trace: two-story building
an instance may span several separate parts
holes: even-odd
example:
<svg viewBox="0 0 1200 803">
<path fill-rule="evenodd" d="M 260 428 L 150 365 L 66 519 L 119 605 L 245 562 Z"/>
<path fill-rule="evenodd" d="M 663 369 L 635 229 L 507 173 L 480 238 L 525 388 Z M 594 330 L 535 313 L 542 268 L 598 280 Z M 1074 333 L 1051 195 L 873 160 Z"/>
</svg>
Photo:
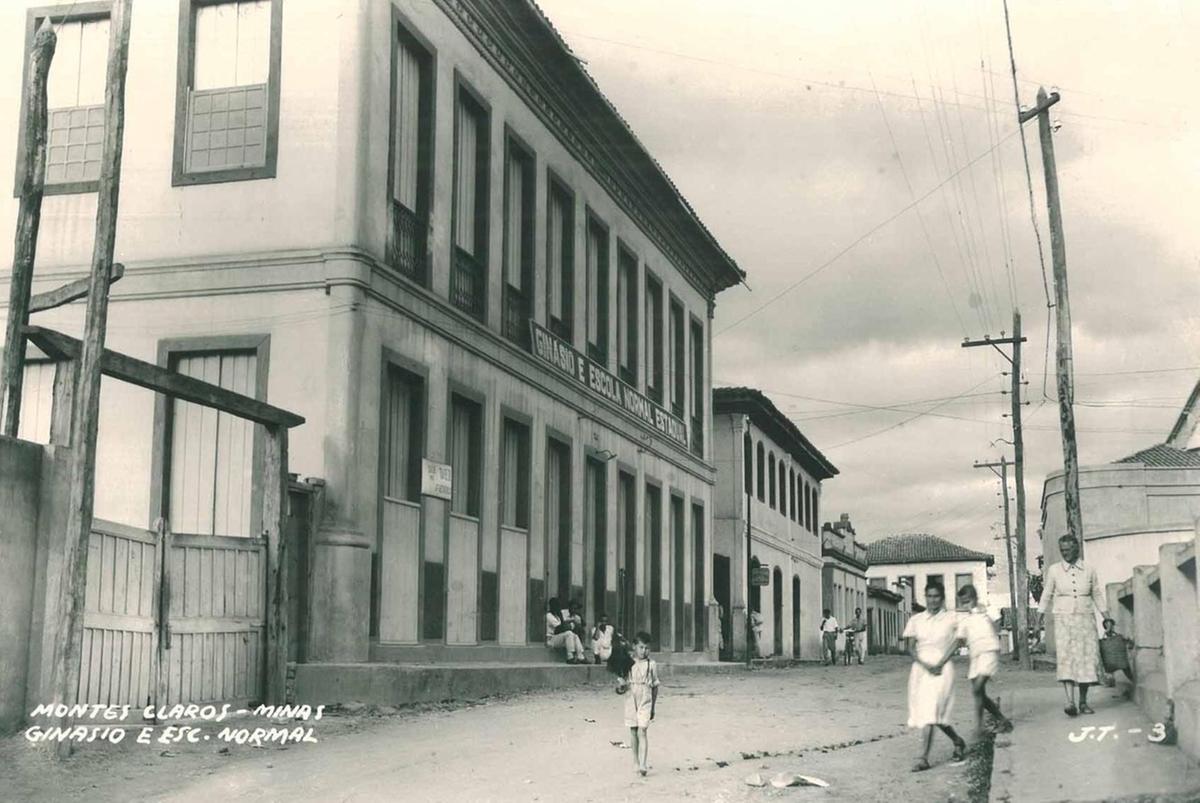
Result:
<svg viewBox="0 0 1200 803">
<path fill-rule="evenodd" d="M 843 627 L 853 619 L 856 609 L 867 612 L 867 576 L 868 560 L 866 547 L 856 540 L 856 534 L 848 513 L 842 513 L 837 521 L 825 523 L 821 529 L 822 579 L 822 592 L 823 608 L 828 608 Z M 819 618 L 811 627 L 815 632 L 819 624 Z"/>
<path fill-rule="evenodd" d="M 728 656 L 745 655 L 747 606 L 761 617 L 761 636 L 757 645 L 757 655 L 820 659 L 820 645 L 817 630 L 820 615 L 822 558 L 818 529 L 821 482 L 837 475 L 838 470 L 760 390 L 739 387 L 713 389 L 714 458 L 718 469 L 714 519 L 713 593 L 723 612 L 722 627 Z M 766 569 L 767 585 L 750 584 L 753 569 Z"/>
<path fill-rule="evenodd" d="M 306 660 L 330 662 L 469 660 L 481 656 L 542 657 L 547 598 L 579 598 L 589 622 L 605 611 L 626 630 L 648 629 L 662 651 L 708 650 L 714 471 L 710 426 L 711 328 L 715 295 L 744 277 L 534 3 L 521 0 L 362 0 L 166 0 L 133 4 L 116 258 L 127 270 L 111 294 L 108 346 L 298 412 L 307 422 L 291 434 L 290 468 L 325 480 L 325 511 L 308 549 Z M 99 431 L 96 515 L 143 529 L 161 515 L 174 532 L 254 540 L 260 533 L 261 442 L 252 425 L 218 412 L 105 381 Z M 109 2 L 6 3 L 0 13 L 0 154 L 0 185 L 14 186 L 23 120 L 23 72 L 33 33 L 47 16 L 59 33 L 49 81 L 49 150 L 34 292 L 86 275 L 96 211 Z M 227 665 L 255 676 L 257 659 L 233 642 L 199 635 L 193 698 L 222 696 L 207 674 Z M 257 600 L 262 566 L 195 566 L 197 616 L 227 587 Z M 26 438 L 43 439 L 49 371 L 33 361 L 26 382 Z M 34 322 L 78 335 L 82 303 L 34 317 Z M 12 262 L 11 238 L 0 238 L 0 265 Z M 18 204 L 11 194 L 0 206 L 10 226 Z"/>
</svg>

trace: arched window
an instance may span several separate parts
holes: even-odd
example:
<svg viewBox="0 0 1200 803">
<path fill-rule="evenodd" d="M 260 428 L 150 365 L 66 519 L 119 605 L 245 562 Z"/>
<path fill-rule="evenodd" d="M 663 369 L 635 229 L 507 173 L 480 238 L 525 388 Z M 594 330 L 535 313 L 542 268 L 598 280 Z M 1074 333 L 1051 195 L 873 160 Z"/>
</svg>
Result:
<svg viewBox="0 0 1200 803">
<path fill-rule="evenodd" d="M 806 530 L 812 531 L 811 516 L 811 508 L 810 487 L 808 482 L 804 481 L 801 501 L 803 508 L 803 524 Z"/>
<path fill-rule="evenodd" d="M 789 469 L 789 481 L 790 507 L 789 516 L 794 522 L 796 519 L 796 477 L 794 469 Z"/>
<path fill-rule="evenodd" d="M 766 500 L 765 491 L 766 472 L 765 459 L 765 451 L 762 441 L 757 442 L 757 473 L 756 477 L 757 485 L 757 498 L 761 502 Z"/>
<path fill-rule="evenodd" d="M 744 436 L 743 448 L 744 468 L 744 492 L 748 494 L 752 492 L 753 486 L 753 449 L 752 440 L 748 431 Z"/>
<path fill-rule="evenodd" d="M 770 452 L 768 459 L 769 485 L 769 506 L 774 509 L 776 506 L 776 486 L 775 463 L 775 458 L 773 452 Z"/>
<path fill-rule="evenodd" d="M 788 497 L 787 484 L 787 469 L 782 456 L 779 462 L 779 503 L 778 510 L 783 516 L 787 516 Z"/>
<path fill-rule="evenodd" d="M 819 485 L 814 485 L 812 489 L 812 504 L 813 532 L 818 533 L 821 527 L 818 508 L 819 496 Z"/>
</svg>

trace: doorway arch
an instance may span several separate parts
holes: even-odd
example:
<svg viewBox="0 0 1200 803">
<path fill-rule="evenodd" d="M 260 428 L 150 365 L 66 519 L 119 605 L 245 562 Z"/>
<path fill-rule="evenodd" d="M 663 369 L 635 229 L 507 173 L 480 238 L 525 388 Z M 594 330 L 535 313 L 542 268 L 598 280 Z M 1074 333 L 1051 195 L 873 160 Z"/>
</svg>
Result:
<svg viewBox="0 0 1200 803">
<path fill-rule="evenodd" d="M 777 565 L 773 570 L 772 579 L 773 603 L 773 655 L 778 656 L 783 656 L 783 601 L 782 572 Z"/>
<path fill-rule="evenodd" d="M 791 608 L 792 622 L 792 658 L 800 658 L 801 624 L 802 620 L 801 611 L 800 578 L 797 576 L 793 576 L 792 587 L 792 604 Z"/>
</svg>

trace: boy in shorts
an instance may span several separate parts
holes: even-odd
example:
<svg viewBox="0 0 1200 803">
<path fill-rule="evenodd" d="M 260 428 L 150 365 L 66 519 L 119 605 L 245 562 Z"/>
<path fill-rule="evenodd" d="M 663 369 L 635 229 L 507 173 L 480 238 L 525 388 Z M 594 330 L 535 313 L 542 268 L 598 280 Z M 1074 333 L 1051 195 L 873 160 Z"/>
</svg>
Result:
<svg viewBox="0 0 1200 803">
<path fill-rule="evenodd" d="M 985 709 L 993 716 L 1000 732 L 1012 731 L 1012 723 L 1001 714 L 998 703 L 986 695 L 987 681 L 998 672 L 1000 646 L 999 639 L 993 624 L 987 615 L 986 610 L 979 606 L 977 593 L 973 585 L 963 585 L 957 594 L 957 606 L 960 613 L 960 618 L 956 633 L 957 641 L 967 646 L 969 655 L 968 677 L 971 682 L 975 708 L 977 738 L 983 731 L 983 713 Z"/>
</svg>

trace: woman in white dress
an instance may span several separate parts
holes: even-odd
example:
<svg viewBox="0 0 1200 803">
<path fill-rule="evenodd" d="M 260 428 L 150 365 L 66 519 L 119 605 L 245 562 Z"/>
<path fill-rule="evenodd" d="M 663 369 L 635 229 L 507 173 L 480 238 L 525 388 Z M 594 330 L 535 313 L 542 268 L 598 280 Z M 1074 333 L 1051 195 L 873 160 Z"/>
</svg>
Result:
<svg viewBox="0 0 1200 803">
<path fill-rule="evenodd" d="M 931 581 L 925 588 L 926 610 L 911 616 L 903 633 L 909 652 L 914 658 L 908 685 L 908 728 L 923 728 L 923 751 L 921 757 L 913 768 L 913 772 L 930 769 L 929 758 L 935 727 L 945 733 L 955 745 L 952 762 L 959 763 L 965 760 L 966 743 L 949 724 L 954 680 L 954 665 L 947 660 L 956 644 L 957 615 L 945 609 L 943 586 Z"/>
<path fill-rule="evenodd" d="M 1069 534 L 1058 539 L 1062 561 L 1051 565 L 1044 571 L 1044 586 L 1038 609 L 1053 616 L 1057 678 L 1063 685 L 1066 696 L 1065 713 L 1069 716 L 1094 713 L 1087 701 L 1088 686 L 1098 682 L 1097 668 L 1100 658 L 1096 613 L 1100 611 L 1102 619 L 1108 618 L 1103 590 L 1093 570 L 1079 559 L 1080 549 L 1078 540 Z M 1078 709 L 1075 700 L 1075 688 L 1078 687 Z"/>
</svg>

